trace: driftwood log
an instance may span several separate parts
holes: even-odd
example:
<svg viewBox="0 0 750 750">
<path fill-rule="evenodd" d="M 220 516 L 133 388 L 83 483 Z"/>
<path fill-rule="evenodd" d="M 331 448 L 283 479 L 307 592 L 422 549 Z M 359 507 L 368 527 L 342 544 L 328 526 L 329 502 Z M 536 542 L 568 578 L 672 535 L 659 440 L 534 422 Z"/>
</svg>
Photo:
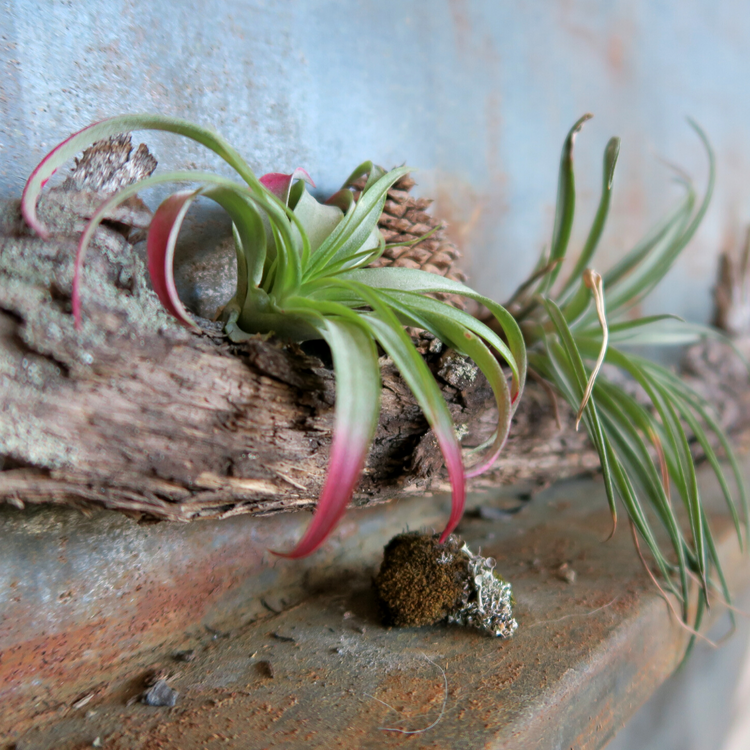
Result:
<svg viewBox="0 0 750 750">
<path fill-rule="evenodd" d="M 83 290 L 83 326 L 75 331 L 70 305 L 74 254 L 84 219 L 101 200 L 86 180 L 71 180 L 47 193 L 40 205 L 40 215 L 53 234 L 46 242 L 32 235 L 21 219 L 18 202 L 5 203 L 0 210 L 0 500 L 18 506 L 52 502 L 84 508 L 93 505 L 156 518 L 185 521 L 201 517 L 224 517 L 240 513 L 264 514 L 313 506 L 326 477 L 336 385 L 326 352 L 260 336 L 238 346 L 223 339 L 217 325 L 203 319 L 204 336 L 185 331 L 164 312 L 148 285 L 140 240 L 151 213 L 136 199 L 117 210 L 99 230 L 86 261 Z M 440 453 L 416 402 L 391 363 L 382 358 L 382 417 L 354 504 L 364 505 L 416 492 L 447 489 Z M 547 391 L 530 382 L 503 455 L 495 470 L 475 481 L 474 488 L 513 483 L 528 489 L 598 468 L 598 460 L 583 434 L 572 430 L 572 413 L 560 402 L 560 428 Z M 491 434 L 496 416 L 488 384 L 472 365 L 447 350 L 426 355 L 467 446 L 476 445 Z M 747 405 L 738 406 L 734 391 L 725 399 L 724 420 L 727 427 L 747 422 Z M 128 180 L 139 170 L 132 160 L 149 156 L 140 152 L 125 160 Z M 697 370 L 705 355 L 694 356 Z"/>
</svg>

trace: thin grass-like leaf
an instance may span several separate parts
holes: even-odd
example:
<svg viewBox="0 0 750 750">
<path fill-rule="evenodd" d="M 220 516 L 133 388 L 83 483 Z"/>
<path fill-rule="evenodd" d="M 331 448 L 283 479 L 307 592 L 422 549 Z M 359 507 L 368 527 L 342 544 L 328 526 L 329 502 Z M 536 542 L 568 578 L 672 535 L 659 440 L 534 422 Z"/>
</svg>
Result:
<svg viewBox="0 0 750 750">
<path fill-rule="evenodd" d="M 583 361 L 572 334 L 562 313 L 554 301 L 545 299 L 544 304 L 548 315 L 560 339 L 565 358 L 560 362 L 567 363 L 574 377 L 573 383 L 578 405 L 582 402 L 588 379 Z M 588 431 L 599 454 L 608 502 L 613 519 L 613 524 L 616 524 L 617 514 L 612 478 L 609 466 L 609 452 L 606 439 L 602 431 L 595 404 L 594 399 L 590 398 L 585 406 L 584 411 Z"/>
<path fill-rule="evenodd" d="M 706 592 L 707 590 L 706 575 L 705 534 L 703 526 L 696 473 L 687 438 L 678 417 L 672 401 L 672 393 L 644 373 L 631 358 L 625 356 L 615 348 L 610 348 L 606 359 L 629 373 L 645 390 L 660 415 L 666 436 L 665 452 L 668 458 L 672 458 L 672 476 L 678 484 L 679 490 L 687 509 L 696 552 L 698 569 Z"/>
<path fill-rule="evenodd" d="M 543 256 L 540 261 L 527 279 L 519 285 L 509 299 L 505 302 L 504 306 L 508 308 L 512 307 L 516 308 L 526 304 L 529 293 L 532 287 L 536 286 L 538 282 L 548 275 L 563 260 L 558 260 L 551 263 L 541 262 L 547 258 Z M 523 311 L 525 306 L 515 313 L 522 320 L 525 315 Z"/>
<path fill-rule="evenodd" d="M 553 263 L 560 261 L 566 257 L 567 249 L 572 229 L 575 209 L 575 180 L 573 166 L 573 156 L 574 144 L 576 136 L 583 126 L 594 115 L 584 114 L 572 127 L 565 140 L 562 151 L 559 171 L 557 199 L 554 226 L 548 262 Z M 543 290 L 546 292 L 552 287 L 560 271 L 560 265 L 556 265 L 544 281 Z"/>
<path fill-rule="evenodd" d="M 612 288 L 642 263 L 650 254 L 661 255 L 664 251 L 674 240 L 682 235 L 687 227 L 695 205 L 696 195 L 693 185 L 686 185 L 687 194 L 669 214 L 660 222 L 633 248 L 604 275 L 604 283 L 608 288 Z"/>
<path fill-rule="evenodd" d="M 620 138 L 614 137 L 609 141 L 605 150 L 603 164 L 603 181 L 600 202 L 589 235 L 582 251 L 568 279 L 560 293 L 558 304 L 564 305 L 567 293 L 579 280 L 584 271 L 589 264 L 597 248 L 606 223 L 610 205 L 614 173 L 620 149 Z"/>
<path fill-rule="evenodd" d="M 706 212 L 712 196 L 715 180 L 715 156 L 703 130 L 693 122 L 689 122 L 705 146 L 709 161 L 709 176 L 705 194 L 696 212 L 682 233 L 671 243 L 667 245 L 663 253 L 654 256 L 640 266 L 618 290 L 617 296 L 611 301 L 611 309 L 616 312 L 621 306 L 626 304 L 631 307 L 643 299 L 661 280 L 672 266 L 679 255 L 694 235 Z"/>
<path fill-rule="evenodd" d="M 665 488 L 663 479 L 657 472 L 643 438 L 638 432 L 637 425 L 654 440 L 656 432 L 650 414 L 620 389 L 608 383 L 600 381 L 597 385 L 597 397 L 605 429 L 628 473 L 637 479 L 641 489 L 651 502 L 669 535 L 677 560 L 681 583 L 683 607 L 688 600 L 687 566 L 685 556 L 685 542 Z M 662 447 L 654 442 L 657 452 Z"/>
<path fill-rule="evenodd" d="M 707 188 L 699 203 L 690 181 L 681 179 L 688 192 L 672 212 L 603 277 L 607 293 L 607 317 L 601 305 L 593 305 L 584 284 L 575 286 L 582 271 L 591 261 L 604 226 L 614 158 L 609 163 L 605 154 L 605 184 L 597 213 L 584 250 L 556 303 L 549 299 L 528 301 L 519 315 L 528 317 L 523 329 L 530 347 L 529 362 L 575 407 L 579 405 L 586 376 L 585 361 L 600 360 L 610 334 L 605 360 L 632 376 L 649 397 L 654 411 L 649 411 L 602 375 L 588 377 L 589 390 L 597 402 L 590 401 L 583 413 L 589 435 L 601 459 L 605 485 L 609 480 L 627 509 L 638 535 L 645 541 L 668 587 L 681 599 L 685 621 L 688 614 L 688 579 L 693 569 L 700 577 L 699 615 L 708 598 L 709 565 L 714 565 L 722 587 L 726 584 L 702 505 L 689 439 L 699 443 L 717 477 L 739 536 L 740 514 L 708 434 L 713 432 L 728 455 L 745 512 L 746 529 L 750 528 L 743 478 L 726 436 L 711 415 L 707 404 L 674 374 L 642 358 L 619 351 L 613 344 L 688 344 L 707 337 L 722 338 L 717 332 L 664 315 L 625 321 L 624 317 L 659 283 L 695 233 L 707 209 L 714 186 L 714 156 L 703 131 L 691 122 L 708 153 L 709 173 Z M 558 201 L 554 247 L 566 244 L 557 241 L 573 218 L 564 208 L 573 204 L 572 162 L 565 163 L 569 144 L 566 140 L 563 153 Z M 649 501 L 667 532 L 676 556 L 676 566 L 665 560 L 638 495 Z M 672 487 L 686 508 L 692 538 L 684 536 L 669 498 Z M 559 264 L 538 286 L 548 298 L 554 279 L 561 271 Z M 540 266 L 565 255 L 555 250 L 539 259 Z M 679 574 L 679 590 L 673 583 Z M 593 422 L 597 413 L 599 426 Z"/>
<path fill-rule="evenodd" d="M 630 479 L 617 459 L 610 445 L 608 443 L 609 461 L 612 469 L 613 482 L 617 488 L 618 494 L 627 508 L 629 517 L 648 546 L 659 568 L 664 580 L 671 585 L 670 566 L 662 554 L 657 541 L 654 537 L 636 494 Z M 687 609 L 683 609 L 683 616 L 686 616 Z"/>
<path fill-rule="evenodd" d="M 748 506 L 748 498 L 743 475 L 731 444 L 724 431 L 720 425 L 711 414 L 707 402 L 685 384 L 675 375 L 657 364 L 638 358 L 637 361 L 642 368 L 680 396 L 685 407 L 693 410 L 719 441 L 733 474 L 743 513 L 745 525 L 745 537 L 750 539 L 750 510 Z M 730 507 L 730 512 L 734 518 L 737 511 L 735 502 L 731 493 L 724 492 L 725 498 Z M 726 485 L 721 468 L 710 461 L 723 490 Z M 699 441 L 709 441 L 702 429 L 697 433 L 691 424 L 691 428 Z M 740 535 L 740 544 L 742 540 Z"/>
</svg>

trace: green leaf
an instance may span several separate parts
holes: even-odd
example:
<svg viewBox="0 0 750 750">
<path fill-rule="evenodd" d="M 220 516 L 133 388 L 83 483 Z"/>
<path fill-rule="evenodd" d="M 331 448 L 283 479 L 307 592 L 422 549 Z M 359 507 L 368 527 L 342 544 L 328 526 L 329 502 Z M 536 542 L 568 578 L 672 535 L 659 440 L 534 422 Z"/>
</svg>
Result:
<svg viewBox="0 0 750 750">
<path fill-rule="evenodd" d="M 586 113 L 572 127 L 565 140 L 562 151 L 559 171 L 557 199 L 554 226 L 549 258 L 549 262 L 553 263 L 565 258 L 572 229 L 575 209 L 575 182 L 573 166 L 574 139 L 585 123 L 594 116 Z M 560 267 L 558 264 L 547 277 L 543 285 L 545 291 L 550 289 L 559 274 Z"/>
<path fill-rule="evenodd" d="M 675 211 L 659 224 L 618 263 L 603 275 L 603 282 L 608 294 L 608 305 L 610 317 L 625 312 L 630 307 L 628 295 L 632 295 L 632 290 L 644 281 L 633 282 L 632 277 L 628 277 L 629 273 L 638 274 L 640 279 L 641 270 L 637 267 L 651 256 L 658 257 L 664 254 L 679 239 L 688 223 L 695 202 L 695 195 L 691 187 L 688 195 Z M 591 324 L 596 316 L 589 306 L 590 299 L 584 288 L 579 288 L 571 300 L 565 303 L 563 308 L 566 319 L 572 325 L 577 321 L 583 326 Z M 585 313 L 583 320 L 577 320 Z M 623 291 L 627 287 L 628 291 Z"/>
<path fill-rule="evenodd" d="M 639 242 L 611 269 L 604 276 L 604 282 L 607 287 L 612 287 L 639 265 L 651 254 L 661 255 L 684 231 L 687 226 L 695 204 L 696 196 L 692 185 L 687 185 L 688 192 L 685 197 L 665 218 L 649 231 L 643 239 Z"/>
<path fill-rule="evenodd" d="M 420 405 L 435 435 L 444 458 L 452 489 L 452 506 L 450 518 L 440 538 L 441 544 L 450 535 L 462 517 L 465 504 L 465 478 L 460 447 L 453 426 L 452 419 L 438 387 L 424 361 L 414 347 L 396 318 L 385 313 L 385 309 L 377 303 L 373 303 L 377 315 L 364 315 L 378 341 L 393 361 Z"/>
<path fill-rule="evenodd" d="M 709 176 L 706 191 L 697 211 L 682 232 L 664 247 L 660 253 L 654 253 L 639 265 L 638 270 L 629 277 L 614 297 L 610 297 L 610 308 L 613 313 L 625 306 L 631 307 L 637 304 L 662 280 L 677 258 L 693 237 L 707 210 L 712 196 L 715 180 L 715 160 L 713 151 L 703 131 L 694 122 L 688 121 L 701 139 L 707 152 L 709 164 Z"/>
<path fill-rule="evenodd" d="M 517 372 L 514 371 L 513 402 L 517 403 L 525 385 L 527 365 L 526 347 L 522 333 L 514 317 L 503 307 L 492 300 L 481 295 L 459 282 L 427 272 L 414 269 L 387 267 L 389 268 L 364 268 L 342 274 L 340 279 L 356 281 L 375 289 L 389 291 L 428 294 L 442 293 L 455 294 L 478 301 L 489 309 L 500 325 L 517 366 Z M 483 336 L 479 330 L 475 330 L 478 335 Z M 508 362 L 512 369 L 514 363 Z"/>
<path fill-rule="evenodd" d="M 201 331 L 192 319 L 179 298 L 174 280 L 173 263 L 176 243 L 186 214 L 192 204 L 201 192 L 201 188 L 194 190 L 182 191 L 171 195 L 162 202 L 154 213 L 150 224 L 147 241 L 148 268 L 154 290 L 165 309 L 182 324 L 196 332 Z M 79 316 L 81 311 L 74 306 L 74 315 Z M 75 317 L 78 325 L 79 318 Z"/>
<path fill-rule="evenodd" d="M 342 187 L 347 188 L 352 187 L 363 175 L 369 175 L 363 192 L 369 189 L 385 174 L 385 170 L 374 164 L 370 159 L 359 165 L 350 175 Z"/>
<path fill-rule="evenodd" d="M 562 364 L 566 364 L 573 377 L 571 384 L 576 401 L 570 404 L 577 410 L 583 398 L 586 388 L 588 377 L 583 361 L 572 334 L 562 313 L 554 301 L 544 299 L 544 304 L 548 315 L 554 326 L 560 340 L 565 357 L 560 360 Z M 603 433 L 599 419 L 594 399 L 590 398 L 584 409 L 583 415 L 590 436 L 599 454 L 607 497 L 614 523 L 616 522 L 617 514 L 612 479 L 609 466 L 609 452 L 606 439 Z"/>
<path fill-rule="evenodd" d="M 309 238 L 310 252 L 314 253 L 334 230 L 343 219 L 344 214 L 338 206 L 321 204 L 304 189 L 304 183 L 300 181 L 297 184 L 302 186 L 302 190 L 293 211 L 299 222 Z M 302 241 L 300 229 L 295 225 L 293 232 L 301 247 Z"/>
<path fill-rule="evenodd" d="M 705 535 L 702 522 L 701 509 L 696 473 L 687 438 L 674 408 L 672 392 L 647 375 L 633 360 L 610 346 L 607 355 L 607 360 L 629 373 L 644 389 L 654 405 L 661 418 L 667 440 L 665 444 L 665 453 L 672 461 L 672 474 L 687 509 L 696 552 L 698 569 L 703 582 L 704 590 L 707 589 L 706 574 Z"/>
<path fill-rule="evenodd" d="M 441 544 L 455 528 L 462 516 L 465 503 L 465 478 L 460 448 L 453 426 L 451 415 L 437 385 L 424 360 L 414 347 L 409 337 L 388 305 L 375 290 L 354 282 L 340 282 L 349 285 L 373 308 L 373 313 L 365 313 L 360 317 L 366 322 L 383 348 L 392 359 L 417 400 L 435 434 L 446 464 L 452 489 L 452 510 L 448 523 L 440 539 Z"/>
<path fill-rule="evenodd" d="M 579 258 L 562 290 L 558 303 L 561 304 L 566 294 L 576 283 L 580 283 L 580 277 L 588 265 L 598 246 L 605 225 L 609 210 L 614 173 L 620 149 L 620 139 L 614 136 L 608 143 L 604 155 L 602 192 L 599 205 L 589 235 Z M 581 293 L 586 294 L 586 288 L 581 284 Z"/>
<path fill-rule="evenodd" d="M 48 235 L 36 216 L 36 202 L 45 183 L 60 166 L 77 154 L 99 140 L 135 130 L 155 130 L 174 133 L 191 139 L 207 147 L 232 166 L 247 183 L 258 190 L 263 189 L 257 177 L 235 149 L 220 136 L 210 130 L 181 119 L 156 115 L 139 114 L 113 117 L 91 125 L 75 133 L 57 146 L 44 158 L 32 173 L 27 182 L 22 196 L 22 209 L 27 222 L 42 238 Z"/>
<path fill-rule="evenodd" d="M 394 292 L 387 292 L 389 300 L 398 301 L 403 308 L 415 313 L 420 313 L 423 319 L 429 323 L 432 318 L 441 319 L 445 318 L 479 336 L 490 344 L 509 366 L 517 381 L 519 376 L 519 365 L 509 347 L 494 331 L 473 316 L 448 304 L 414 292 Z M 460 350 L 460 342 L 457 346 L 449 345 Z M 429 331 L 440 338 L 439 334 L 434 331 Z"/>
<path fill-rule="evenodd" d="M 632 482 L 615 456 L 611 446 L 608 446 L 610 462 L 612 469 L 613 481 L 617 488 L 618 494 L 622 499 L 628 511 L 629 516 L 649 548 L 665 581 L 671 586 L 670 570 L 669 565 L 661 553 L 658 543 L 652 533 L 649 525 L 633 487 Z M 683 608 L 683 616 L 687 617 L 687 610 Z"/>
<path fill-rule="evenodd" d="M 376 227 L 382 213 L 388 190 L 395 182 L 410 171 L 407 166 L 390 171 L 382 177 L 369 189 L 361 194 L 354 210 L 336 228 L 310 259 L 309 265 L 305 270 L 304 281 L 309 281 L 327 273 L 327 267 L 333 261 L 345 261 L 360 250 L 370 238 L 372 232 Z"/>
<path fill-rule="evenodd" d="M 80 301 L 80 288 L 82 281 L 82 269 L 88 247 L 98 227 L 112 209 L 118 206 L 138 192 L 147 188 L 167 183 L 182 182 L 197 182 L 207 186 L 211 185 L 224 187 L 244 193 L 247 191 L 247 196 L 252 197 L 248 189 L 244 186 L 222 177 L 210 173 L 190 172 L 171 172 L 160 175 L 150 177 L 135 184 L 124 187 L 116 194 L 101 204 L 91 217 L 80 238 L 76 254 L 72 296 L 73 313 L 76 319 L 76 326 L 80 325 L 81 316 Z"/>
<path fill-rule="evenodd" d="M 389 305 L 376 290 L 356 282 L 336 280 L 341 287 L 348 287 L 350 296 L 359 295 L 364 302 L 373 309 L 370 313 L 356 313 L 340 303 L 301 297 L 289 299 L 289 311 L 299 314 L 307 310 L 313 310 L 327 317 L 331 315 L 354 316 L 366 326 L 391 358 L 414 395 L 435 435 L 446 464 L 452 489 L 452 510 L 448 523 L 441 537 L 442 542 L 452 532 L 462 516 L 465 503 L 465 478 L 460 447 L 453 426 L 451 415 L 436 383 L 422 356 L 418 353 Z"/>
<path fill-rule="evenodd" d="M 723 429 L 711 414 L 708 403 L 684 383 L 675 375 L 659 365 L 639 358 L 635 359 L 643 369 L 679 395 L 685 406 L 693 410 L 719 441 L 732 471 L 739 496 L 745 521 L 745 536 L 750 538 L 750 510 L 744 477 L 730 442 Z M 732 495 L 725 490 L 726 484 L 723 478 L 723 469 L 710 461 L 722 488 L 732 516 L 736 515 L 735 503 Z M 705 433 L 700 437 L 691 425 L 691 428 L 699 441 L 707 440 Z M 740 545 L 742 540 L 740 536 Z"/>
<path fill-rule="evenodd" d="M 227 211 L 233 222 L 233 228 L 236 233 L 235 238 L 242 250 L 247 271 L 247 285 L 258 286 L 262 279 L 266 256 L 266 234 L 262 218 L 256 204 L 256 200 L 243 190 L 239 190 L 234 186 L 219 185 L 215 187 L 208 187 L 202 190 L 202 194 L 213 200 Z M 244 301 L 245 296 L 238 290 L 240 294 L 238 301 L 241 305 Z"/>
<path fill-rule="evenodd" d="M 510 430 L 512 413 L 510 393 L 505 376 L 496 359 L 482 341 L 474 332 L 460 322 L 461 316 L 454 313 L 462 313 L 449 305 L 415 295 L 392 293 L 386 296 L 384 292 L 384 297 L 393 307 L 402 323 L 418 327 L 428 331 L 459 353 L 472 359 L 484 374 L 492 388 L 498 410 L 498 423 L 488 456 L 467 472 L 467 477 L 476 476 L 491 468 L 502 450 Z M 487 330 L 502 347 L 501 355 L 513 358 L 506 346 L 488 327 Z"/>
<path fill-rule="evenodd" d="M 621 389 L 602 378 L 597 384 L 595 392 L 604 426 L 612 444 L 616 446 L 616 452 L 626 468 L 628 474 L 636 478 L 642 490 L 650 500 L 669 535 L 677 557 L 680 574 L 683 604 L 687 603 L 689 593 L 685 555 L 685 542 L 660 476 L 657 472 L 644 440 L 639 432 L 638 427 L 648 436 L 657 453 L 661 450 L 661 443 L 657 444 L 659 428 L 649 413 Z"/>
</svg>

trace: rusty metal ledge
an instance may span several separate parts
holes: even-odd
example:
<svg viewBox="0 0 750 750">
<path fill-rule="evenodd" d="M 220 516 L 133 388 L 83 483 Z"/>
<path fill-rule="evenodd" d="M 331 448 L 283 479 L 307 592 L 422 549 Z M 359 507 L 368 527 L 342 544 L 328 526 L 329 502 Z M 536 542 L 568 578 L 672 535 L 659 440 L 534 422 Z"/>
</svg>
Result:
<svg viewBox="0 0 750 750">
<path fill-rule="evenodd" d="M 2 512 L 0 590 L 4 604 L 0 632 L 0 741 L 22 750 L 100 746 L 119 749 L 190 748 L 384 748 L 401 746 L 443 748 L 601 748 L 679 664 L 687 634 L 675 625 L 638 561 L 625 527 L 606 543 L 610 522 L 600 482 L 588 480 L 562 484 L 540 495 L 507 520 L 465 519 L 460 530 L 472 547 L 497 558 L 499 569 L 514 585 L 520 631 L 505 643 L 454 627 L 388 630 L 379 623 L 370 583 L 384 542 L 404 527 L 438 526 L 446 516 L 446 498 L 423 498 L 350 514 L 330 545 L 309 560 L 293 563 L 270 556 L 267 547 L 287 548 L 308 519 L 306 515 L 181 525 L 140 525 L 106 511 L 85 519 L 69 511 Z M 731 583 L 738 592 L 750 584 L 750 570 L 724 517 L 713 520 Z M 151 708 L 131 701 L 143 690 L 144 675 L 151 669 L 162 670 L 180 696 L 175 708 Z M 516 499 L 483 496 L 472 504 L 517 505 Z M 714 481 L 702 473 L 705 497 L 718 496 Z M 176 650 L 194 650 L 193 662 L 174 660 Z M 577 574 L 572 584 L 559 571 L 564 563 Z"/>
</svg>

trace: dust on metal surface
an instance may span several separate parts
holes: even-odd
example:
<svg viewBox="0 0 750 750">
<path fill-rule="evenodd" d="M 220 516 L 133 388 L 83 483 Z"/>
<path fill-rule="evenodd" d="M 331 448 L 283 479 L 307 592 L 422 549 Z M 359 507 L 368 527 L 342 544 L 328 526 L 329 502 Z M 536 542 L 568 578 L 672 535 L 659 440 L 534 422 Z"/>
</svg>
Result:
<svg viewBox="0 0 750 750">
<path fill-rule="evenodd" d="M 39 715 L 13 736 L 19 750 L 53 748 L 60 750 L 89 746 L 99 737 L 104 747 L 121 749 L 315 747 L 373 748 L 402 746 L 445 748 L 599 748 L 676 667 L 686 642 L 685 633 L 674 624 L 640 564 L 625 529 L 604 545 L 611 524 L 599 482 L 567 483 L 534 500 L 510 521 L 483 521 L 481 515 L 463 520 L 461 532 L 472 547 L 498 559 L 498 570 L 513 583 L 519 631 L 506 642 L 448 625 L 417 629 L 390 629 L 382 627 L 370 580 L 378 561 L 377 550 L 364 550 L 357 568 L 354 553 L 338 549 L 339 560 L 329 559 L 308 582 L 303 595 L 284 605 L 282 588 L 249 618 L 241 606 L 210 629 L 194 624 L 161 648 L 153 647 L 86 684 L 79 674 L 71 689 L 58 688 L 58 703 L 50 693 L 47 716 Z M 736 589 L 748 583 L 746 561 L 740 556 L 729 526 L 719 522 L 718 538 Z M 143 706 L 139 698 L 155 673 L 180 694 L 174 709 Z M 381 543 L 393 529 L 375 517 L 393 509 L 381 508 L 361 514 L 360 533 L 371 532 Z"/>
<path fill-rule="evenodd" d="M 86 518 L 75 510 L 48 508 L 37 510 L 0 509 L 0 599 L 3 603 L 0 632 L 0 741 L 38 715 L 50 714 L 95 683 L 119 674 L 125 662 L 182 636 L 187 627 L 218 626 L 227 618 L 242 622 L 299 597 L 335 561 L 356 570 L 371 563 L 378 551 L 378 538 L 367 535 L 368 527 L 382 528 L 384 517 L 360 510 L 356 521 L 345 519 L 330 546 L 307 560 L 295 564 L 270 555 L 269 548 L 291 548 L 310 518 L 308 514 L 254 520 L 242 518 L 193 524 L 140 524 L 118 513 L 103 511 Z M 420 502 L 425 520 L 439 522 L 440 505 Z M 396 523 L 408 523 L 403 509 L 395 508 L 385 517 Z"/>
</svg>

